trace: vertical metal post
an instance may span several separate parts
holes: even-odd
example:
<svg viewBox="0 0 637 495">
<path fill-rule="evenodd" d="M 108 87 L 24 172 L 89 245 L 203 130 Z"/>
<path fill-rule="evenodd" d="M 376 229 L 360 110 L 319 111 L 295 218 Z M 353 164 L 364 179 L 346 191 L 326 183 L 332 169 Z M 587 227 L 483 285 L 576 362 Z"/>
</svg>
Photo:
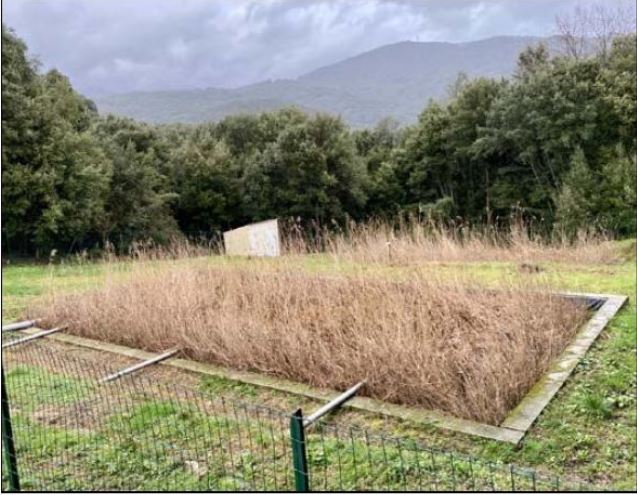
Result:
<svg viewBox="0 0 637 495">
<path fill-rule="evenodd" d="M 296 491 L 301 492 L 309 492 L 309 474 L 307 460 L 304 428 L 302 410 L 298 409 L 291 417 L 290 422 L 290 433 L 292 452 L 295 487 Z"/>
<path fill-rule="evenodd" d="M 1 403 L 2 425 L 2 443 L 5 455 L 5 460 L 8 472 L 8 477 L 9 491 L 20 491 L 20 486 L 17 463 L 17 459 L 14 442 L 8 397 L 5 382 L 4 369 L 2 365 L 1 370 Z"/>
</svg>

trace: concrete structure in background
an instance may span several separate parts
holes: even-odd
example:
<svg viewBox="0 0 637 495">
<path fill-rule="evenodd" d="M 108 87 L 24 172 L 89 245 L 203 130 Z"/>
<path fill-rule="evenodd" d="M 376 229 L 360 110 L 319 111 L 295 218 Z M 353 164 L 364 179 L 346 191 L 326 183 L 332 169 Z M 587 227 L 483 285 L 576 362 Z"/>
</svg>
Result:
<svg viewBox="0 0 637 495">
<path fill-rule="evenodd" d="M 277 218 L 244 226 L 224 233 L 225 254 L 229 255 L 250 256 L 280 256 L 281 251 L 280 246 L 280 240 L 278 222 Z"/>
</svg>

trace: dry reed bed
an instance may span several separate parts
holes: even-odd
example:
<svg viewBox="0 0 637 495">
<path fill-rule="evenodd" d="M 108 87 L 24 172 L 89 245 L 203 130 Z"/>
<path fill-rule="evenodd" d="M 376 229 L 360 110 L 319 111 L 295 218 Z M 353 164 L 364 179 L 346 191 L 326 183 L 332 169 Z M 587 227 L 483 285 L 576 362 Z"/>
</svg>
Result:
<svg viewBox="0 0 637 495">
<path fill-rule="evenodd" d="M 179 345 L 193 359 L 279 376 L 321 387 L 344 389 L 363 379 L 367 379 L 364 395 L 392 402 L 445 411 L 457 416 L 497 425 L 531 387 L 570 340 L 585 316 L 585 310 L 549 292 L 527 291 L 512 285 L 495 293 L 477 290 L 466 283 L 433 281 L 430 275 L 416 273 L 405 283 L 359 276 L 316 277 L 279 269 L 266 272 L 186 265 L 157 270 L 140 261 L 124 283 L 114 278 L 93 292 L 62 296 L 50 295 L 29 311 L 44 316 L 46 324 L 68 323 L 73 334 L 156 351 Z"/>
</svg>

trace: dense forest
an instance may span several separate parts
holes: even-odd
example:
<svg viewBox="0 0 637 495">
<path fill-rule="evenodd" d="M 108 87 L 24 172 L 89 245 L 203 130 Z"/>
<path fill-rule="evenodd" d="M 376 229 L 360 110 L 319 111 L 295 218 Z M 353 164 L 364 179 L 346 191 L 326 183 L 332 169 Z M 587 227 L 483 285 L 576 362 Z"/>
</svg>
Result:
<svg viewBox="0 0 637 495">
<path fill-rule="evenodd" d="M 253 115 L 234 115 L 215 123 L 151 125 L 124 118 L 98 115 L 95 104 L 75 91 L 65 76 L 54 70 L 42 74 L 23 41 L 2 25 L 2 247 L 5 254 L 46 255 L 54 249 L 62 253 L 102 248 L 108 241 L 122 251 L 134 241 L 151 239 L 161 243 L 179 236 L 216 236 L 221 230 L 272 217 L 292 218 L 327 226 L 374 217 L 394 218 L 411 214 L 444 222 L 502 225 L 514 214 L 544 226 L 546 234 L 557 231 L 574 235 L 581 229 L 593 229 L 619 236 L 634 235 L 636 228 L 636 35 L 614 37 L 611 44 L 585 56 L 574 52 L 552 57 L 543 45 L 530 47 L 520 55 L 515 75 L 509 79 L 471 79 L 460 76 L 444 102 L 430 102 L 413 126 L 402 127 L 388 119 L 369 129 L 351 129 L 338 117 L 325 114 L 309 115 L 293 108 Z"/>
</svg>

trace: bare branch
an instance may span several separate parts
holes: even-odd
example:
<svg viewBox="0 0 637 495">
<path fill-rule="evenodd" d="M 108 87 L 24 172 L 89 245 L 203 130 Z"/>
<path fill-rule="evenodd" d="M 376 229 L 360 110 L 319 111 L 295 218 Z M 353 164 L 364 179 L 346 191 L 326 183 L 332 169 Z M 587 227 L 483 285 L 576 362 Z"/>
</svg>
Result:
<svg viewBox="0 0 637 495">
<path fill-rule="evenodd" d="M 602 58 L 606 58 L 612 44 L 612 40 L 618 36 L 636 31 L 634 4 L 626 2 L 610 6 L 606 3 L 598 3 L 587 7 L 577 6 L 571 14 L 560 15 L 556 16 L 556 27 L 562 50 L 565 55 L 578 59 L 582 58 L 588 54 L 593 53 Z"/>
</svg>

